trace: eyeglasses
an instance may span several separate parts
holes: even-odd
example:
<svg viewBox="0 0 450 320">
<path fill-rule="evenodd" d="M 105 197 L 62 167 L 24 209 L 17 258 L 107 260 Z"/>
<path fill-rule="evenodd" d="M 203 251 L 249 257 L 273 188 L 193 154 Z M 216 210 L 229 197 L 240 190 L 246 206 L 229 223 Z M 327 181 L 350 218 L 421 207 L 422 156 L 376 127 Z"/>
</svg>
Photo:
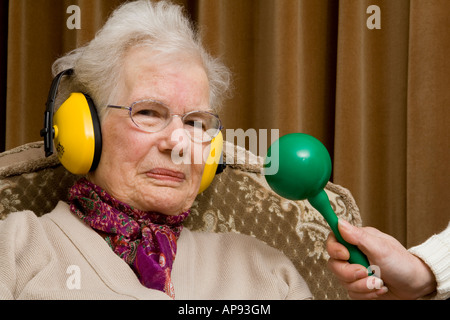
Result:
<svg viewBox="0 0 450 320">
<path fill-rule="evenodd" d="M 141 100 L 132 103 L 129 107 L 125 106 L 108 105 L 109 108 L 124 109 L 129 111 L 129 115 L 133 123 L 141 130 L 151 133 L 155 133 L 160 131 L 167 127 L 175 116 L 180 117 L 183 123 L 183 127 L 193 141 L 198 142 L 206 142 L 210 141 L 217 136 L 222 128 L 221 122 L 217 114 L 205 111 L 192 111 L 182 115 L 171 113 L 169 108 L 161 102 L 153 100 Z"/>
</svg>

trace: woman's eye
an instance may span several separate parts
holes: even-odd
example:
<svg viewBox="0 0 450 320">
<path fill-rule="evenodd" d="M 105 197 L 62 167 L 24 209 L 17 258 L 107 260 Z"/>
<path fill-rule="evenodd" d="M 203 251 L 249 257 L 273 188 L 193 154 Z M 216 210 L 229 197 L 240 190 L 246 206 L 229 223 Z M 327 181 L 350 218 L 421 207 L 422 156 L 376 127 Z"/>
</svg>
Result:
<svg viewBox="0 0 450 320">
<path fill-rule="evenodd" d="M 141 109 L 143 110 L 138 110 L 136 113 L 136 115 L 139 115 L 151 117 L 157 116 L 157 112 L 153 111 L 155 110 L 147 109 Z"/>
<path fill-rule="evenodd" d="M 203 121 L 195 120 L 187 120 L 186 122 L 185 120 L 185 125 L 186 125 L 193 128 L 202 128 L 200 129 L 205 130 L 205 125 Z"/>
</svg>

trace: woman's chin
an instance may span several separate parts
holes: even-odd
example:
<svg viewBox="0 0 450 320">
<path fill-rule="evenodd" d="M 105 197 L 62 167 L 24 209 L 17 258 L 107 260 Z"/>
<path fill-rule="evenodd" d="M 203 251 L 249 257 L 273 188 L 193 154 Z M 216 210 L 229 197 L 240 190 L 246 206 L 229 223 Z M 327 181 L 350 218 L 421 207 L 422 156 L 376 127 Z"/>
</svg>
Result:
<svg viewBox="0 0 450 320">
<path fill-rule="evenodd" d="M 196 196 L 194 196 L 185 190 L 180 190 L 176 188 L 170 187 L 154 187 L 144 192 L 144 198 L 141 207 L 143 208 L 140 210 L 158 212 L 167 215 L 178 215 L 188 210 L 191 206 Z M 145 197 L 147 194 L 150 197 Z"/>
</svg>

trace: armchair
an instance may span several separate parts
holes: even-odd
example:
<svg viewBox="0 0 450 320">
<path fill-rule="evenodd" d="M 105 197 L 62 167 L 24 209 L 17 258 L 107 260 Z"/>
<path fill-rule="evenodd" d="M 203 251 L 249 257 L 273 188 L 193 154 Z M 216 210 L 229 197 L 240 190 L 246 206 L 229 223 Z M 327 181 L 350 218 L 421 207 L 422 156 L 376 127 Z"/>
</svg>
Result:
<svg viewBox="0 0 450 320">
<path fill-rule="evenodd" d="M 260 172 L 263 159 L 238 146 L 225 142 L 224 151 L 224 160 L 229 164 L 223 173 L 217 176 L 210 187 L 196 198 L 190 214 L 184 225 L 190 229 L 211 232 L 235 232 L 253 236 L 282 251 L 290 258 L 308 284 L 315 299 L 348 299 L 348 295 L 332 273 L 328 271 L 326 264 L 329 257 L 325 249 L 325 241 L 330 230 L 322 216 L 306 201 L 293 201 L 282 198 L 271 190 Z M 78 177 L 68 172 L 59 162 L 56 155 L 44 158 L 43 142 L 34 142 L 0 153 L 0 220 L 16 211 L 31 210 L 39 216 L 51 211 L 59 200 L 67 200 L 67 191 Z M 329 182 L 325 188 L 335 213 L 355 225 L 361 225 L 361 217 L 356 203 L 348 190 L 338 185 Z"/>
</svg>

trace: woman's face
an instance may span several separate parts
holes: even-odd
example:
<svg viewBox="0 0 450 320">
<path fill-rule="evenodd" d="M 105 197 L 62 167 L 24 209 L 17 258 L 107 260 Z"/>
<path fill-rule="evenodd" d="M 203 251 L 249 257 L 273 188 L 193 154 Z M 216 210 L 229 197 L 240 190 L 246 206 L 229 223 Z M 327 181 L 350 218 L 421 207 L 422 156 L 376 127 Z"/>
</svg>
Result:
<svg viewBox="0 0 450 320">
<path fill-rule="evenodd" d="M 168 126 L 160 132 L 148 133 L 140 130 L 131 120 L 127 111 L 122 109 L 110 109 L 102 121 L 102 153 L 100 162 L 96 170 L 88 176 L 90 180 L 100 186 L 117 199 L 141 210 L 159 212 L 168 215 L 178 215 L 191 207 L 199 188 L 203 169 L 202 156 L 204 148 L 208 147 L 209 143 L 193 143 L 184 132 L 180 117 L 174 117 Z M 204 69 L 194 60 L 180 59 L 171 63 L 154 62 L 148 48 L 138 47 L 129 50 L 124 60 L 122 84 L 116 105 L 129 106 L 135 101 L 150 99 L 161 101 L 175 114 L 183 114 L 195 110 L 209 110 L 209 84 Z M 176 154 L 179 160 L 181 148 L 189 161 L 173 161 L 171 155 Z"/>
</svg>

